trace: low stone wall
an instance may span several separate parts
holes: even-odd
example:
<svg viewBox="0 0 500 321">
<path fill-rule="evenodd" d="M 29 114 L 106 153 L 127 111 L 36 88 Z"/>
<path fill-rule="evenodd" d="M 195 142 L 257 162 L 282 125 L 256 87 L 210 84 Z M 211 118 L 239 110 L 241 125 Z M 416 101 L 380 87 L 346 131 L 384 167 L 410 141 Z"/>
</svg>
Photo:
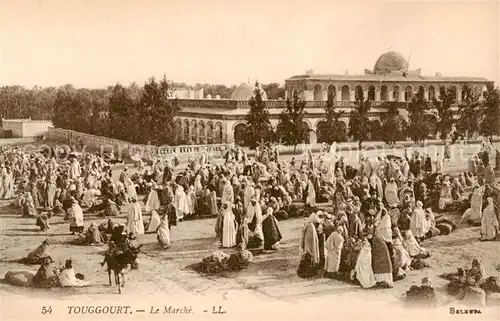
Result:
<svg viewBox="0 0 500 321">
<path fill-rule="evenodd" d="M 65 129 L 50 127 L 45 137 L 47 140 L 62 143 L 77 151 L 92 150 L 98 150 L 102 152 L 113 152 L 117 157 L 124 158 L 128 158 L 133 155 L 138 154 L 145 158 L 164 157 L 175 153 L 180 157 L 185 158 L 192 156 L 200 155 L 205 151 L 209 153 L 214 153 L 220 155 L 222 152 L 231 148 L 233 144 L 192 145 L 172 146 L 158 146 L 135 144 L 102 136 L 98 136 Z"/>
</svg>

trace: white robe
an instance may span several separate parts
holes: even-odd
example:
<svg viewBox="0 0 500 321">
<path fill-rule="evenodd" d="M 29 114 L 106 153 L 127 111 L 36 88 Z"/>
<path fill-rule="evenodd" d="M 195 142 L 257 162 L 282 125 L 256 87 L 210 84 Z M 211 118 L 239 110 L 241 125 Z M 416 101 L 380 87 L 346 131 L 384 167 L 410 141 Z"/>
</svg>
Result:
<svg viewBox="0 0 500 321">
<path fill-rule="evenodd" d="M 386 186 L 385 191 L 385 199 L 389 206 L 395 206 L 399 205 L 400 201 L 398 197 L 397 189 L 397 185 L 394 181 L 394 183 L 389 182 Z"/>
<path fill-rule="evenodd" d="M 493 240 L 496 236 L 499 224 L 497 217 L 495 213 L 493 202 L 484 209 L 483 214 L 481 218 L 481 240 Z"/>
<path fill-rule="evenodd" d="M 148 197 L 145 207 L 146 212 L 149 212 L 155 210 L 157 211 L 160 207 L 160 203 L 158 195 L 158 192 L 154 189 L 152 189 L 149 194 Z"/>
<path fill-rule="evenodd" d="M 151 217 L 150 222 L 148 227 L 147 232 L 156 232 L 156 231 L 160 224 L 161 220 L 159 215 L 156 210 L 152 210 L 151 213 Z"/>
<path fill-rule="evenodd" d="M 69 171 L 69 178 L 72 179 L 76 179 L 76 178 L 80 177 L 81 173 L 80 164 L 77 162 L 79 161 L 74 161 L 73 163 L 72 161 Z"/>
<path fill-rule="evenodd" d="M 129 213 L 128 212 L 127 223 L 127 229 L 129 233 L 133 233 L 135 235 L 142 235 L 145 233 L 144 228 L 142 213 L 142 211 L 140 205 L 136 202 L 130 204 Z"/>
<path fill-rule="evenodd" d="M 307 194 L 306 203 L 304 204 L 314 205 L 316 201 L 316 195 L 314 187 L 311 181 L 310 180 L 307 184 Z"/>
<path fill-rule="evenodd" d="M 341 252 L 343 247 L 344 239 L 338 232 L 334 231 L 328 238 L 325 244 L 325 248 L 327 252 L 326 259 L 326 272 L 338 272 L 340 265 L 341 256 Z"/>
<path fill-rule="evenodd" d="M 427 224 L 426 216 L 424 210 L 421 208 L 416 208 L 413 212 L 411 217 L 410 224 L 410 228 L 414 236 L 419 238 L 425 236 L 425 232 Z"/>
<path fill-rule="evenodd" d="M 256 225 L 254 233 L 259 239 L 264 240 L 263 232 L 262 227 L 262 223 L 263 219 L 261 207 L 259 203 L 257 202 L 255 206 L 250 203 L 248 208 L 247 209 L 246 221 L 249 225 L 252 221 L 255 215 L 256 219 Z"/>
<path fill-rule="evenodd" d="M 244 200 L 243 204 L 245 209 L 248 208 L 249 205 L 252 198 L 255 194 L 255 191 L 253 187 L 249 186 L 248 185 L 245 189 L 244 194 Z"/>
<path fill-rule="evenodd" d="M 162 245 L 166 247 L 169 247 L 171 243 L 170 238 L 170 232 L 168 220 L 168 216 L 164 215 L 161 220 L 160 224 L 157 230 L 157 236 L 158 242 Z"/>
<path fill-rule="evenodd" d="M 234 193 L 232 185 L 229 183 L 228 183 L 224 185 L 221 201 L 222 205 L 223 204 L 227 202 L 232 203 L 234 202 Z"/>
<path fill-rule="evenodd" d="M 184 215 L 188 213 L 189 213 L 189 208 L 187 200 L 187 196 L 184 191 L 182 187 L 178 187 L 176 190 L 174 198 L 174 205 L 176 209 L 177 219 L 183 219 Z"/>
<path fill-rule="evenodd" d="M 89 282 L 77 279 L 74 272 L 73 268 L 69 269 L 65 269 L 60 273 L 58 277 L 60 282 L 61 287 L 78 287 L 85 286 L 89 285 Z"/>
<path fill-rule="evenodd" d="M 70 209 L 70 226 L 76 227 L 80 227 L 84 226 L 84 218 L 83 211 L 79 204 L 75 203 Z"/>
<path fill-rule="evenodd" d="M 376 283 L 375 276 L 372 267 L 372 257 L 371 246 L 369 243 L 365 243 L 358 256 L 354 270 L 356 275 L 356 278 L 360 283 L 363 288 L 369 288 L 373 287 Z"/>
<path fill-rule="evenodd" d="M 224 213 L 222 217 L 223 228 L 222 231 L 222 247 L 223 247 L 227 248 L 236 246 L 236 235 L 237 231 L 235 223 L 235 217 L 232 211 L 233 210 L 227 209 Z"/>
</svg>

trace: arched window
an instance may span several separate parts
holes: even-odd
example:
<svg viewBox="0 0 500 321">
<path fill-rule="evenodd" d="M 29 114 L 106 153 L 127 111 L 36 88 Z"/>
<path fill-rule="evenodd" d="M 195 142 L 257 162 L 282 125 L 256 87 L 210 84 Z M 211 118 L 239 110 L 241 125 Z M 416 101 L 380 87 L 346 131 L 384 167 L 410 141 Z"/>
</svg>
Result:
<svg viewBox="0 0 500 321">
<path fill-rule="evenodd" d="M 242 123 L 238 124 L 237 124 L 234 129 L 234 136 L 235 144 L 238 145 L 243 146 L 244 142 L 245 135 L 245 131 L 246 125 Z"/>
<path fill-rule="evenodd" d="M 335 101 L 336 95 L 336 89 L 334 85 L 329 85 L 328 88 L 328 94 L 327 98 L 330 97 L 332 97 Z"/>
<path fill-rule="evenodd" d="M 461 89 L 461 94 L 460 92 L 461 98 L 462 102 L 463 101 L 467 99 L 466 91 L 463 89 Z"/>
<path fill-rule="evenodd" d="M 428 90 L 428 101 L 433 101 L 435 97 L 435 87 L 431 85 Z"/>
<path fill-rule="evenodd" d="M 349 86 L 345 85 L 342 87 L 341 94 L 341 100 L 344 101 L 350 101 L 350 90 Z"/>
<path fill-rule="evenodd" d="M 368 100 L 373 101 L 375 100 L 375 87 L 373 86 L 369 86 L 368 91 Z"/>
<path fill-rule="evenodd" d="M 207 142 L 208 144 L 212 144 L 214 140 L 214 125 L 210 122 L 208 123 L 207 124 Z"/>
<path fill-rule="evenodd" d="M 406 85 L 405 92 L 405 101 L 407 101 L 407 102 L 411 100 L 413 96 L 412 87 L 408 85 L 407 87 Z"/>
<path fill-rule="evenodd" d="M 394 101 L 399 101 L 400 97 L 400 90 L 399 86 L 394 86 L 393 89 L 393 94 L 392 92 L 393 98 Z"/>
<path fill-rule="evenodd" d="M 216 144 L 219 144 L 223 142 L 222 140 L 223 140 L 222 124 L 220 123 L 216 123 L 215 127 L 214 138 Z"/>
<path fill-rule="evenodd" d="M 191 140 L 193 144 L 196 144 L 197 142 L 197 136 L 198 132 L 197 127 L 197 122 L 194 120 L 192 120 L 191 123 Z"/>
<path fill-rule="evenodd" d="M 199 143 L 202 144 L 206 144 L 205 126 L 203 122 L 200 122 L 198 126 L 198 133 Z"/>
<path fill-rule="evenodd" d="M 383 101 L 387 101 L 388 99 L 388 90 L 387 86 L 383 85 L 381 88 L 380 95 L 380 100 Z"/>
<path fill-rule="evenodd" d="M 316 128 L 317 139 L 317 143 L 320 143 L 327 142 L 328 130 L 326 122 L 322 121 L 319 121 Z"/>
<path fill-rule="evenodd" d="M 176 143 L 179 144 L 182 138 L 182 122 L 181 120 L 177 118 L 174 123 L 175 139 Z"/>
<path fill-rule="evenodd" d="M 358 86 L 355 87 L 355 98 L 356 100 L 360 100 L 363 99 L 364 101 L 364 95 L 362 87 L 358 85 Z"/>
<path fill-rule="evenodd" d="M 320 84 L 316 84 L 314 87 L 314 101 L 322 101 L 324 100 L 322 86 Z"/>
<path fill-rule="evenodd" d="M 184 120 L 183 125 L 183 139 L 185 142 L 186 143 L 189 141 L 190 137 L 189 138 L 190 130 L 190 125 L 188 120 Z"/>
</svg>

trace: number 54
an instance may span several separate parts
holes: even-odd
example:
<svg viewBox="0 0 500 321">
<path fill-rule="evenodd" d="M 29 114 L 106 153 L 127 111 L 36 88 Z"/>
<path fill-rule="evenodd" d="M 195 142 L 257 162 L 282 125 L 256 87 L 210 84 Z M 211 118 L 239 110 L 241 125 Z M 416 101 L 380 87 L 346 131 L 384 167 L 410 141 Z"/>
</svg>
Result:
<svg viewBox="0 0 500 321">
<path fill-rule="evenodd" d="M 41 310 L 41 314 L 51 314 L 52 312 L 52 308 L 51 306 L 45 307 L 47 306 L 43 306 Z"/>
</svg>

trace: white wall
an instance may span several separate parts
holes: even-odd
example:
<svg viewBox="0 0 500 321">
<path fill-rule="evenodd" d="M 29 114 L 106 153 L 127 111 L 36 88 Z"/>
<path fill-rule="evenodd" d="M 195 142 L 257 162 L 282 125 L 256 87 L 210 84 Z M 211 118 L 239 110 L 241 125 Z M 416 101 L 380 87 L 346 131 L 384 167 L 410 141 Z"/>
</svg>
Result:
<svg viewBox="0 0 500 321">
<path fill-rule="evenodd" d="M 2 120 L 2 128 L 4 131 L 8 131 L 11 130 L 13 134 L 13 137 L 20 138 L 18 137 L 23 137 L 23 125 L 21 121 L 16 121 Z"/>
<path fill-rule="evenodd" d="M 2 119 L 2 126 L 3 130 L 12 130 L 14 137 L 34 137 L 42 135 L 48 133 L 48 128 L 52 126 L 52 121 L 43 121 L 24 119 Z"/>
</svg>

